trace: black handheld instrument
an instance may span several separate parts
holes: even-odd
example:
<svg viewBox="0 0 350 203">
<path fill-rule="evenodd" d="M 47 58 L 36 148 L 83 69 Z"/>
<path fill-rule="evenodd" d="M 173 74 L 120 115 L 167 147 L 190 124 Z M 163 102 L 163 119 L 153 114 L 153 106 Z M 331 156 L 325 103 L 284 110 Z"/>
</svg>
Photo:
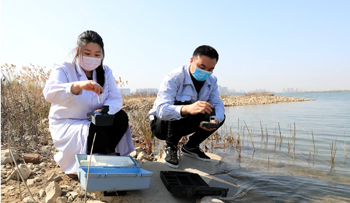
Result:
<svg viewBox="0 0 350 203">
<path fill-rule="evenodd" d="M 208 128 L 218 128 L 219 126 L 220 125 L 215 123 L 211 123 L 208 121 L 201 121 L 200 126 Z"/>
<path fill-rule="evenodd" d="M 109 106 L 103 106 L 101 110 L 101 112 L 93 112 L 87 113 L 87 117 L 90 118 L 92 123 L 97 126 L 109 126 L 113 125 L 114 117 L 114 115 L 112 114 L 108 114 L 109 108 Z"/>
</svg>

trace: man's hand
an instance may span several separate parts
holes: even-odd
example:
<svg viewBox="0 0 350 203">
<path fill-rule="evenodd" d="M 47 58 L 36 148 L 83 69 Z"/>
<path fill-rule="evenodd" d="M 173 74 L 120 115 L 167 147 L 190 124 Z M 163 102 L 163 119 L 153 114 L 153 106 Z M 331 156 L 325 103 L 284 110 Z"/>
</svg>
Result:
<svg viewBox="0 0 350 203">
<path fill-rule="evenodd" d="M 213 106 L 209 103 L 205 101 L 198 101 L 196 102 L 188 105 L 184 105 L 181 110 L 181 114 L 184 115 L 188 114 L 195 115 L 200 113 L 205 114 L 205 113 L 210 114 L 212 111 L 211 107 L 212 108 Z"/>
<path fill-rule="evenodd" d="M 198 126 L 201 128 L 207 131 L 213 131 L 217 129 L 215 128 L 207 128 L 202 126 Z M 214 118 L 210 120 L 210 124 L 211 123 L 219 124 L 219 120 L 216 118 Z"/>
</svg>

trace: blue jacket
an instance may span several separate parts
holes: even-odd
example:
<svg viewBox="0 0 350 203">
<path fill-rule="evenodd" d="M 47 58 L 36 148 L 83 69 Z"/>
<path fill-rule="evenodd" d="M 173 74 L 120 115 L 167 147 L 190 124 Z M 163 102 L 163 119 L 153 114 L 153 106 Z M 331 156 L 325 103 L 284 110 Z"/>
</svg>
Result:
<svg viewBox="0 0 350 203">
<path fill-rule="evenodd" d="M 217 82 L 217 78 L 212 75 L 205 81 L 198 95 L 195 88 L 190 75 L 189 70 L 190 65 L 186 65 L 178 68 L 167 74 L 164 78 L 162 82 L 152 109 L 149 111 L 150 119 L 152 120 L 154 116 L 163 120 L 178 120 L 182 118 L 181 113 L 181 109 L 183 105 L 174 105 L 175 100 L 183 102 L 188 101 L 191 103 L 198 101 L 206 101 L 215 107 L 216 115 L 211 117 L 218 118 L 221 123 L 224 119 L 224 113 L 225 111 L 223 101 L 219 98 L 219 94 Z"/>
</svg>

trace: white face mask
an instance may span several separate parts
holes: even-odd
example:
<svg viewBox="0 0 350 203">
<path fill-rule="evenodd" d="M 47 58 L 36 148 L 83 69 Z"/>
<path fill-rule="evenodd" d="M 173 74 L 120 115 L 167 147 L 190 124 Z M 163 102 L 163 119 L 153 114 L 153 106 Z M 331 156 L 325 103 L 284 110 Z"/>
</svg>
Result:
<svg viewBox="0 0 350 203">
<path fill-rule="evenodd" d="M 79 60 L 79 64 L 84 70 L 88 71 L 92 71 L 96 69 L 97 67 L 101 65 L 102 58 L 89 57 L 80 55 Z"/>
</svg>

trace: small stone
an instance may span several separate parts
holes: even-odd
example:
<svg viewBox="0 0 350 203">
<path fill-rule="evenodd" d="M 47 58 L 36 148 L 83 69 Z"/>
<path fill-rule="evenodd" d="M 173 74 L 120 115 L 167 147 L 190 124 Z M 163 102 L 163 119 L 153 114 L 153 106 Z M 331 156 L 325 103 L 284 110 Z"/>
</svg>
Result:
<svg viewBox="0 0 350 203">
<path fill-rule="evenodd" d="M 33 169 L 33 172 L 37 172 L 41 169 L 37 167 Z"/>
<path fill-rule="evenodd" d="M 77 197 L 78 197 L 79 194 L 76 192 L 71 192 L 67 193 L 70 194 L 68 195 L 74 199 Z"/>
<path fill-rule="evenodd" d="M 40 202 L 38 198 L 36 197 L 34 197 L 34 201 L 35 200 L 34 202 L 31 196 L 27 197 L 26 196 L 23 200 L 24 203 L 33 203 Z"/>
<path fill-rule="evenodd" d="M 82 198 L 83 197 L 85 196 L 85 191 L 84 190 L 80 190 L 78 196 Z"/>
<path fill-rule="evenodd" d="M 39 194 L 39 197 L 44 197 L 46 193 L 44 189 L 41 189 L 38 194 Z"/>
<path fill-rule="evenodd" d="M 42 182 L 42 178 L 40 177 L 36 177 L 34 178 L 35 182 Z"/>
<path fill-rule="evenodd" d="M 67 198 L 62 196 L 63 197 L 59 197 L 56 199 L 56 203 L 67 203 Z"/>
<path fill-rule="evenodd" d="M 45 202 L 48 203 L 54 203 L 61 194 L 61 190 L 57 182 L 52 181 L 46 188 L 45 190 L 46 194 Z"/>
<path fill-rule="evenodd" d="M 37 147 L 37 143 L 34 141 L 30 141 L 28 145 L 30 145 L 28 146 L 34 149 Z"/>
<path fill-rule="evenodd" d="M 12 190 L 16 188 L 12 186 L 8 186 L 4 188 L 3 187 L 2 192 L 8 193 L 7 192 Z"/>
<path fill-rule="evenodd" d="M 35 184 L 35 180 L 33 179 L 28 179 L 27 182 L 27 186 L 30 187 L 34 186 Z"/>
<path fill-rule="evenodd" d="M 51 153 L 51 147 L 50 146 L 46 146 L 42 148 L 41 154 L 44 156 L 49 156 Z"/>
<path fill-rule="evenodd" d="M 60 187 L 62 188 L 60 189 L 68 191 L 73 191 L 73 188 L 71 186 L 65 185 Z"/>
<path fill-rule="evenodd" d="M 34 169 L 34 167 L 35 167 L 33 163 L 27 163 L 27 165 L 30 169 Z"/>
<path fill-rule="evenodd" d="M 135 150 L 137 153 L 137 154 L 141 152 L 142 151 L 144 150 L 140 147 L 136 147 Z"/>
<path fill-rule="evenodd" d="M 209 196 L 206 196 L 201 199 L 196 201 L 198 202 L 195 203 L 223 203 L 223 201 L 219 199 Z"/>
<path fill-rule="evenodd" d="M 25 154 L 23 157 L 25 162 L 28 163 L 35 163 L 35 164 L 40 162 L 41 156 L 37 154 Z"/>
<path fill-rule="evenodd" d="M 38 165 L 41 167 L 45 167 L 47 165 L 45 164 L 47 163 L 43 162 Z"/>
<path fill-rule="evenodd" d="M 150 160 L 150 158 L 148 154 L 147 154 L 143 151 L 139 153 L 137 157 L 138 162 L 139 161 L 146 160 Z"/>
<path fill-rule="evenodd" d="M 26 164 L 22 164 L 18 165 L 18 167 L 24 179 L 26 179 L 30 176 L 31 172 L 31 171 L 27 166 Z M 11 174 L 8 179 L 18 180 L 16 179 L 18 179 L 17 174 L 19 175 L 18 173 L 18 169 L 16 168 Z"/>
<path fill-rule="evenodd" d="M 3 164 L 12 163 L 13 161 L 10 153 L 8 149 L 6 150 L 1 150 L 1 164 Z M 14 158 L 17 162 L 18 159 L 18 156 L 16 151 L 12 150 L 11 149 L 12 155 L 13 153 Z"/>
<path fill-rule="evenodd" d="M 56 173 L 52 173 L 49 178 L 48 181 L 53 181 L 58 182 L 62 180 L 61 176 L 57 175 Z"/>
<path fill-rule="evenodd" d="M 130 154 L 128 154 L 134 158 L 138 157 L 137 156 L 137 152 L 135 151 L 131 152 Z"/>
</svg>

